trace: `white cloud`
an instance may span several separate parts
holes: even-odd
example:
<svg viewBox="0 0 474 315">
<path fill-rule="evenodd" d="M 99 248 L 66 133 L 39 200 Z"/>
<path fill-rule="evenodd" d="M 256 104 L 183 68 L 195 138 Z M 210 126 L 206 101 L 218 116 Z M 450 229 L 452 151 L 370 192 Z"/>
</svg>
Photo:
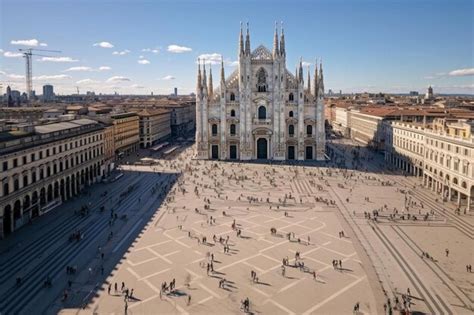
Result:
<svg viewBox="0 0 474 315">
<path fill-rule="evenodd" d="M 0 53 L 3 53 L 5 51 L 2 49 L 0 49 Z"/>
<path fill-rule="evenodd" d="M 150 64 L 150 61 L 146 59 L 142 59 L 138 60 L 138 63 L 143 65 L 148 64 Z"/>
<path fill-rule="evenodd" d="M 162 80 L 174 80 L 175 78 L 175 77 L 171 75 L 168 75 L 164 77 L 163 76 Z"/>
<path fill-rule="evenodd" d="M 122 51 L 115 51 L 111 54 L 116 55 L 125 55 L 131 52 L 129 51 L 131 50 L 126 49 Z"/>
<path fill-rule="evenodd" d="M 121 76 L 114 76 L 107 79 L 107 82 L 117 82 L 132 81 L 129 78 Z"/>
<path fill-rule="evenodd" d="M 312 64 L 312 63 L 304 61 L 302 63 L 303 68 L 304 67 L 311 66 Z"/>
<path fill-rule="evenodd" d="M 12 58 L 16 58 L 21 57 L 24 55 L 21 53 L 7 51 L 3 53 L 4 57 Z"/>
<path fill-rule="evenodd" d="M 150 52 L 156 54 L 160 53 L 159 52 L 159 49 L 157 48 L 153 49 L 149 48 L 146 48 L 141 50 L 143 52 Z"/>
<path fill-rule="evenodd" d="M 94 43 L 93 46 L 97 46 L 103 48 L 112 48 L 115 46 L 109 42 L 103 41 L 102 42 Z"/>
<path fill-rule="evenodd" d="M 40 59 L 38 59 L 38 61 L 51 62 L 65 63 L 78 62 L 79 60 L 71 58 L 72 57 L 43 57 Z"/>
<path fill-rule="evenodd" d="M 49 45 L 45 43 L 40 43 L 39 46 L 46 47 Z"/>
<path fill-rule="evenodd" d="M 220 64 L 221 62 L 222 57 L 220 54 L 216 53 L 211 53 L 213 54 L 202 54 L 198 56 L 201 62 L 205 62 L 206 64 L 210 64 L 209 63 L 213 65 Z"/>
<path fill-rule="evenodd" d="M 89 78 L 81 80 L 80 80 L 75 83 L 78 84 L 94 84 L 99 83 L 99 81 L 93 80 Z"/>
<path fill-rule="evenodd" d="M 229 61 L 225 61 L 225 63 L 227 66 L 234 67 L 238 66 L 239 62 L 238 64 L 238 61 L 233 61 L 227 60 Z"/>
<path fill-rule="evenodd" d="M 45 75 L 37 76 L 33 77 L 33 80 L 58 80 L 67 79 L 71 79 L 71 76 L 62 74 L 58 75 Z"/>
<path fill-rule="evenodd" d="M 28 39 L 26 40 L 11 40 L 10 44 L 15 45 L 31 46 L 35 47 L 39 45 L 39 41 L 36 39 Z"/>
<path fill-rule="evenodd" d="M 140 89 L 146 88 L 143 86 L 138 84 L 134 84 L 130 86 L 133 88 Z"/>
<path fill-rule="evenodd" d="M 94 70 L 90 67 L 84 66 L 79 66 L 75 67 L 71 67 L 63 71 L 66 71 L 64 72 L 77 71 L 92 71 Z"/>
<path fill-rule="evenodd" d="M 174 43 L 173 45 L 169 45 L 167 49 L 169 51 L 167 52 L 176 53 L 181 53 L 188 52 L 192 51 L 192 49 L 188 47 L 176 45 Z"/>
<path fill-rule="evenodd" d="M 24 79 L 25 77 L 24 75 L 12 74 L 6 74 L 7 77 L 11 79 Z"/>
<path fill-rule="evenodd" d="M 140 54 L 139 59 L 143 59 L 144 57 L 145 56 L 141 55 Z"/>
<path fill-rule="evenodd" d="M 6 72 L 2 71 L 0 71 L 0 75 L 6 75 Z"/>
<path fill-rule="evenodd" d="M 99 69 L 99 71 L 106 71 L 111 70 L 111 67 L 107 66 L 100 66 Z"/>
<path fill-rule="evenodd" d="M 464 69 L 460 69 L 454 70 L 450 72 L 449 71 L 449 76 L 474 76 L 474 68 L 468 68 Z"/>
</svg>

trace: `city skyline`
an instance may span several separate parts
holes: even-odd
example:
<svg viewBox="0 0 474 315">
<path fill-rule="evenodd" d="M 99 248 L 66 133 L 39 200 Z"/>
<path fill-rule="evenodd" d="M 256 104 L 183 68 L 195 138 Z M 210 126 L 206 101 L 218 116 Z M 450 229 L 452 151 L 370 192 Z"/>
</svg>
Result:
<svg viewBox="0 0 474 315">
<path fill-rule="evenodd" d="M 78 86 L 82 94 L 88 90 L 98 93 L 145 94 L 171 94 L 175 86 L 184 95 L 195 91 L 196 59 L 204 56 L 217 72 L 220 55 L 224 58 L 227 76 L 235 69 L 238 45 L 239 22 L 249 22 L 252 50 L 261 44 L 271 49 L 275 22 L 283 21 L 288 50 L 287 55 L 287 68 L 292 72 L 301 57 L 313 68 L 315 58 L 322 57 L 325 70 L 326 91 L 371 92 L 408 93 L 411 89 L 423 92 L 431 84 L 437 93 L 474 94 L 472 6 L 471 1 L 420 1 L 412 2 L 404 1 L 377 3 L 373 1 L 328 1 L 288 3 L 283 1 L 265 2 L 257 7 L 253 1 L 219 3 L 214 1 L 140 2 L 121 1 L 115 4 L 89 1 L 69 2 L 45 1 L 38 3 L 27 1 L 2 1 L 2 25 L 0 81 L 4 92 L 7 85 L 25 91 L 24 62 L 18 48 L 31 48 L 61 50 L 60 54 L 44 52 L 52 57 L 33 57 L 33 77 L 34 89 L 38 95 L 45 83 L 53 84 L 58 94 L 75 93 Z M 8 12 L 21 12 L 22 19 Z"/>
</svg>

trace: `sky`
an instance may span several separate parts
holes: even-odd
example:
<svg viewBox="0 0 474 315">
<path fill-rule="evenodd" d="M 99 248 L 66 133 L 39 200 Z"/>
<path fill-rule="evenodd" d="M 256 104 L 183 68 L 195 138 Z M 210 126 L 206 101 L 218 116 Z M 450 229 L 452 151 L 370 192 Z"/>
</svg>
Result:
<svg viewBox="0 0 474 315">
<path fill-rule="evenodd" d="M 176 86 L 181 95 L 195 91 L 197 59 L 200 55 L 213 64 L 214 86 L 219 84 L 219 55 L 225 60 L 225 71 L 228 76 L 236 67 L 240 22 L 249 23 L 252 50 L 262 43 L 271 50 L 276 21 L 283 21 L 287 54 L 287 68 L 293 72 L 301 57 L 312 69 L 315 58 L 322 58 L 326 89 L 344 93 L 361 92 L 379 92 L 406 93 L 412 90 L 424 92 L 429 85 L 433 85 L 435 93 L 474 93 L 474 1 L 448 0 L 397 0 L 333 0 L 321 1 L 275 0 L 167 1 L 121 0 L 115 1 L 93 0 L 0 0 L 0 80 L 3 94 L 8 84 L 14 89 L 25 90 L 25 62 L 18 49 L 31 48 L 62 51 L 58 53 L 37 50 L 33 60 L 33 88 L 41 95 L 41 85 L 48 83 L 53 84 L 58 94 L 92 91 L 99 93 L 140 94 L 170 94 Z"/>
</svg>

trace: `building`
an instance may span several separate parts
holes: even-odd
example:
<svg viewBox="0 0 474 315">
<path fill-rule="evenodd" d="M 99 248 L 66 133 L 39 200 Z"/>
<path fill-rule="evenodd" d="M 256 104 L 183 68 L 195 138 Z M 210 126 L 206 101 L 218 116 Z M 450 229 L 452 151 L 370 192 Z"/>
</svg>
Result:
<svg viewBox="0 0 474 315">
<path fill-rule="evenodd" d="M 43 85 L 43 101 L 46 102 L 50 102 L 54 100 L 54 90 L 53 86 L 48 84 L 49 85 Z"/>
<path fill-rule="evenodd" d="M 28 122 L 32 123 L 38 121 L 43 118 L 44 112 L 49 108 L 39 107 L 2 107 L 0 110 L 0 119 L 14 120 Z"/>
<path fill-rule="evenodd" d="M 334 105 L 334 120 L 332 124 L 334 130 L 338 132 L 342 135 L 346 137 L 348 137 L 350 133 L 350 125 L 349 121 L 350 117 L 349 115 L 350 109 L 350 104 L 343 103 L 339 103 Z"/>
<path fill-rule="evenodd" d="M 196 137 L 197 149 L 196 156 L 200 159 L 237 159 L 241 160 L 264 159 L 283 160 L 287 159 L 308 160 L 317 159 L 322 161 L 325 157 L 325 136 L 323 96 L 324 90 L 322 67 L 314 70 L 314 80 L 311 85 L 309 68 L 305 87 L 302 60 L 294 75 L 286 67 L 286 49 L 283 28 L 280 36 L 275 28 L 272 52 L 262 45 L 251 51 L 249 25 L 244 43 L 242 27 L 240 33 L 238 67 L 229 77 L 225 77 L 223 63 L 221 63 L 220 86 L 214 91 L 211 69 L 208 80 L 204 61 L 202 73 L 200 62 L 198 67 L 196 97 L 196 116 L 197 126 Z"/>
<path fill-rule="evenodd" d="M 385 132 L 385 121 L 398 120 L 399 116 L 394 115 L 395 109 L 391 108 L 377 107 L 370 107 L 372 108 L 352 109 L 350 112 L 350 136 L 351 138 L 376 150 L 384 150 Z"/>
<path fill-rule="evenodd" d="M 427 90 L 427 93 L 425 95 L 425 100 L 433 100 L 434 98 L 433 89 L 430 85 Z"/>
<path fill-rule="evenodd" d="M 114 127 L 114 139 L 115 153 L 119 158 L 129 154 L 138 150 L 140 137 L 139 136 L 139 117 L 136 113 L 132 112 L 125 112 L 127 113 L 114 114 L 110 116 L 112 123 Z"/>
<path fill-rule="evenodd" d="M 445 201 L 455 201 L 459 207 L 463 207 L 468 211 L 472 210 L 474 193 L 474 121 L 442 118 L 435 118 L 431 124 L 424 125 L 417 123 L 391 122 L 391 132 L 387 134 L 385 160 L 410 174 L 414 174 L 422 179 L 425 186 L 430 188 L 441 196 Z"/>
<path fill-rule="evenodd" d="M 139 117 L 140 139 L 140 147 L 145 148 L 149 148 L 159 142 L 169 138 L 171 134 L 171 112 L 166 109 L 145 109 L 137 113 Z"/>
<path fill-rule="evenodd" d="M 177 97 L 178 95 L 178 88 L 175 87 L 174 90 L 174 96 Z"/>
<path fill-rule="evenodd" d="M 0 165 L 1 169 L 0 210 L 0 239 L 4 237 L 27 223 L 32 219 L 49 211 L 61 203 L 76 195 L 85 187 L 101 179 L 104 149 L 103 138 L 103 126 L 97 122 L 87 119 L 69 121 L 33 127 L 29 125 L 17 130 L 0 133 Z"/>
<path fill-rule="evenodd" d="M 114 124 L 104 124 L 104 131 L 103 135 L 104 143 L 104 171 L 102 175 L 105 176 L 109 175 L 115 168 L 115 147 L 114 128 Z"/>
</svg>

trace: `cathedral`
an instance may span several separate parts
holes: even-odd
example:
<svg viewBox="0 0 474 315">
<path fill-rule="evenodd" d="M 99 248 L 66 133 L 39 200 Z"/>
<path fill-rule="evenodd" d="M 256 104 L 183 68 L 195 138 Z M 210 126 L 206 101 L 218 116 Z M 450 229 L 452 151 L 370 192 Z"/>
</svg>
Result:
<svg viewBox="0 0 474 315">
<path fill-rule="evenodd" d="M 219 88 L 213 89 L 212 69 L 207 77 L 205 62 L 198 61 L 196 100 L 196 159 L 244 160 L 265 159 L 272 160 L 325 160 L 324 92 L 323 73 L 321 62 L 318 71 L 316 62 L 312 82 L 308 66 L 306 84 L 304 77 L 301 58 L 294 74 L 286 68 L 286 52 L 284 31 L 282 26 L 279 36 L 277 26 L 275 30 L 272 51 L 261 45 L 251 51 L 249 27 L 247 23 L 245 42 L 241 25 L 239 40 L 238 67 L 229 77 L 225 77 L 223 60 L 221 63 Z"/>
</svg>

